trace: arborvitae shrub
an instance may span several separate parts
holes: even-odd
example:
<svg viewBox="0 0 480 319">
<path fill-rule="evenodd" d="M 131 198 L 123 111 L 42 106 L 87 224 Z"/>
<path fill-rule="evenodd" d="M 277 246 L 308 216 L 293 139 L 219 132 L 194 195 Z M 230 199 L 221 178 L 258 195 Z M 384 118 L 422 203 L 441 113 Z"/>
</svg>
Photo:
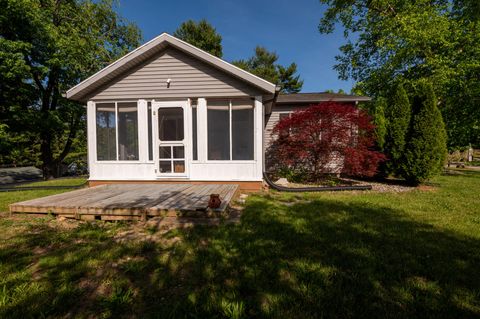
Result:
<svg viewBox="0 0 480 319">
<path fill-rule="evenodd" d="M 420 80 L 417 85 L 415 94 L 412 103 L 412 117 L 407 135 L 407 141 L 401 168 L 403 177 L 410 183 L 416 185 L 427 180 L 439 172 L 440 172 L 444 164 L 447 152 L 446 143 L 446 134 L 445 127 L 441 113 L 437 106 L 437 102 L 432 84 L 425 80 Z"/>
<path fill-rule="evenodd" d="M 373 122 L 375 126 L 376 144 L 379 150 L 383 150 L 385 142 L 386 132 L 387 128 L 386 123 L 385 111 L 387 107 L 387 102 L 385 98 L 381 97 L 376 100 L 374 107 L 373 116 Z"/>
<path fill-rule="evenodd" d="M 406 142 L 406 138 L 410 124 L 411 114 L 411 106 L 406 92 L 402 84 L 398 84 L 394 89 L 389 99 L 388 106 L 385 111 L 386 123 L 386 131 L 384 148 L 384 152 L 387 157 L 385 168 L 387 174 L 401 175 L 402 162 L 404 155 Z"/>
</svg>

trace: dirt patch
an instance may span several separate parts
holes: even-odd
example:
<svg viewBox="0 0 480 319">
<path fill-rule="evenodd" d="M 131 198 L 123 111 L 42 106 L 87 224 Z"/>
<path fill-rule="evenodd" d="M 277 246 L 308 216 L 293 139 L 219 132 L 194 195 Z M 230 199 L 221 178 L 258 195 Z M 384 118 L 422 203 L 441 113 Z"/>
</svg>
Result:
<svg viewBox="0 0 480 319">
<path fill-rule="evenodd" d="M 417 187 L 418 190 L 432 192 L 437 190 L 438 189 L 434 186 L 428 185 L 421 185 Z"/>
</svg>

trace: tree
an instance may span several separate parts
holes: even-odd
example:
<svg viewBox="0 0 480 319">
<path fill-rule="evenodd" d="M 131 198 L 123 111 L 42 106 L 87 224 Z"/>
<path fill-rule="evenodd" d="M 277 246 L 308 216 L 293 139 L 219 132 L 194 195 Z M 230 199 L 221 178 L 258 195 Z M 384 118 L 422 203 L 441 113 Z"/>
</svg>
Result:
<svg viewBox="0 0 480 319">
<path fill-rule="evenodd" d="M 116 13 L 111 0 L 86 1 L 0 0 L 0 47 L 8 49 L 0 54 L 0 60 L 8 62 L 7 68 L 0 67 L 2 88 L 0 109 L 9 127 L 10 134 L 28 139 L 30 144 L 39 147 L 30 151 L 40 153 L 40 162 L 45 178 L 58 175 L 60 165 L 71 150 L 78 133 L 82 129 L 85 111 L 83 106 L 67 100 L 61 96 L 63 92 L 139 45 L 141 31 L 134 25 L 127 22 Z M 33 159 L 36 154 L 29 154 Z"/>
<path fill-rule="evenodd" d="M 286 168 L 295 172 L 305 172 L 311 182 L 319 179 L 325 174 L 333 173 L 332 165 L 338 165 L 342 174 L 357 176 L 372 176 L 376 173 L 378 165 L 384 158 L 383 154 L 374 150 L 375 136 L 374 128 L 367 113 L 353 106 L 330 102 L 314 105 L 306 109 L 297 111 L 278 122 L 273 131 L 276 137 L 268 151 L 267 157 L 276 161 L 269 160 L 273 169 L 278 170 Z"/>
<path fill-rule="evenodd" d="M 215 28 L 206 20 L 202 18 L 198 23 L 192 20 L 187 21 L 182 23 L 173 35 L 178 38 L 191 44 L 217 57 L 221 58 L 223 54 L 221 40 L 222 42 L 222 37 L 217 33 Z"/>
<path fill-rule="evenodd" d="M 402 169 L 403 176 L 410 184 L 417 185 L 427 180 L 439 172 L 443 167 L 446 157 L 447 152 L 446 145 L 446 133 L 441 113 L 437 107 L 437 102 L 432 84 L 425 80 L 420 80 L 416 86 L 416 93 L 413 99 L 412 106 L 412 118 L 407 136 L 407 141 Z"/>
<path fill-rule="evenodd" d="M 385 110 L 387 107 L 387 102 L 385 98 L 381 97 L 375 101 L 373 118 L 373 122 L 375 126 L 376 143 L 379 150 L 383 150 L 385 142 L 386 134 L 386 129 L 387 131 L 386 125 Z"/>
<path fill-rule="evenodd" d="M 275 52 L 270 52 L 265 48 L 258 45 L 255 49 L 255 55 L 247 60 L 241 60 L 233 61 L 232 63 L 237 66 L 262 78 L 266 80 L 281 86 L 281 91 L 287 93 L 299 93 L 303 85 L 303 80 L 300 80 L 300 75 L 295 75 L 297 71 L 297 65 L 293 63 L 286 67 L 278 64 L 277 61 L 279 57 Z"/>
<path fill-rule="evenodd" d="M 405 150 L 406 139 L 411 117 L 411 108 L 407 94 L 402 84 L 400 82 L 394 89 L 389 99 L 389 105 L 386 111 L 386 130 L 384 152 L 388 159 L 386 166 L 387 173 L 392 174 L 399 175 Z"/>
<path fill-rule="evenodd" d="M 323 33 L 331 33 L 337 24 L 344 27 L 347 40 L 340 48 L 341 53 L 337 58 L 338 63 L 335 67 L 342 79 L 354 79 L 366 94 L 373 96 L 386 96 L 399 80 L 411 85 L 423 78 L 427 78 L 433 83 L 447 127 L 450 148 L 463 147 L 475 142 L 474 138 L 478 135 L 480 124 L 480 82 L 478 76 L 480 65 L 480 17 L 479 2 L 475 0 L 457 0 L 453 1 L 435 0 L 380 0 L 376 1 L 360 0 L 339 1 L 335 0 L 320 0 L 329 6 L 323 16 L 318 30 Z M 356 35 L 350 38 L 351 33 Z"/>
</svg>

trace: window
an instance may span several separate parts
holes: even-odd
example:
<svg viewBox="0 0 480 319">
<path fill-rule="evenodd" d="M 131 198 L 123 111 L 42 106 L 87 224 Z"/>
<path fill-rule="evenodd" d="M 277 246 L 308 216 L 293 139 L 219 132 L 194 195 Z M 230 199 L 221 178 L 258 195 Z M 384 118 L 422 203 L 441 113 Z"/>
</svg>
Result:
<svg viewBox="0 0 480 319">
<path fill-rule="evenodd" d="M 254 116 L 253 107 L 251 101 L 236 101 L 232 101 L 232 106 L 231 110 L 232 114 L 231 118 L 232 120 L 232 160 L 253 160 L 254 148 Z"/>
<path fill-rule="evenodd" d="M 115 103 L 96 103 L 96 110 L 97 149 L 97 160 L 101 161 L 108 160 L 119 160 L 126 161 L 139 159 L 138 138 L 138 115 L 136 102 L 127 102 Z"/>
<path fill-rule="evenodd" d="M 198 160 L 198 154 L 197 127 L 197 107 L 195 102 L 192 102 L 192 154 L 193 160 Z"/>
<path fill-rule="evenodd" d="M 153 161 L 153 142 L 152 123 L 152 107 L 151 102 L 148 102 L 147 106 L 147 110 L 148 132 L 148 157 L 149 161 Z"/>
<path fill-rule="evenodd" d="M 96 116 L 97 160 L 116 160 L 116 132 L 115 109 L 115 103 L 96 103 Z"/>
<path fill-rule="evenodd" d="M 290 117 L 290 113 L 280 113 L 279 116 L 279 121 L 280 121 L 286 118 Z"/>
<path fill-rule="evenodd" d="M 208 160 L 230 160 L 230 117 L 229 112 L 230 108 L 228 100 L 218 100 L 209 102 L 207 107 L 208 147 Z"/>
<path fill-rule="evenodd" d="M 138 134 L 138 125 L 137 102 L 127 102 L 125 103 L 117 103 L 118 125 L 118 160 L 139 160 Z"/>
<path fill-rule="evenodd" d="M 251 100 L 214 100 L 208 102 L 207 111 L 208 133 L 208 160 L 253 160 L 254 156 L 254 115 L 253 104 Z"/>
<path fill-rule="evenodd" d="M 281 121 L 286 118 L 289 118 L 291 114 L 292 113 L 279 113 L 279 121 Z M 289 129 L 289 131 L 285 133 L 285 131 L 282 136 L 283 137 L 285 137 L 289 135 L 290 131 Z"/>
</svg>

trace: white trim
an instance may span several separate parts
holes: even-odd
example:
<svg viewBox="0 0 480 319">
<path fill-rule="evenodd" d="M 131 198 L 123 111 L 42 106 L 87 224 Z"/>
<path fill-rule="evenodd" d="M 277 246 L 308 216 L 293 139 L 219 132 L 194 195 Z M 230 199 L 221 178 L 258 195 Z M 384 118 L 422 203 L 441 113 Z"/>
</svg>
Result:
<svg viewBox="0 0 480 319">
<path fill-rule="evenodd" d="M 144 163 L 148 162 L 148 139 L 149 141 L 148 132 L 148 110 L 147 101 L 143 99 L 139 99 L 137 103 L 138 125 L 138 135 L 139 157 L 139 161 Z"/>
<path fill-rule="evenodd" d="M 88 101 L 87 104 L 87 146 L 88 166 L 90 171 L 95 164 L 97 156 L 96 153 L 96 107 L 94 101 Z"/>
<path fill-rule="evenodd" d="M 147 118 L 146 120 L 148 124 L 148 103 L 150 103 L 150 119 L 151 117 L 150 124 L 152 129 L 151 134 L 151 135 L 152 136 L 147 136 L 147 156 L 146 163 L 154 164 L 154 146 L 155 148 L 154 141 L 154 133 L 153 129 L 154 125 L 153 110 L 152 104 L 153 100 L 146 100 Z M 152 156 L 152 160 L 149 159 L 149 153 L 150 141 L 150 137 L 151 137 Z M 148 125 L 146 129 L 148 135 Z"/>
<path fill-rule="evenodd" d="M 255 118 L 254 127 L 254 158 L 256 161 L 256 176 L 261 179 L 263 179 L 263 174 L 264 156 L 265 154 L 263 150 L 264 132 L 264 109 L 262 101 L 262 96 L 256 96 L 254 102 L 254 120 Z"/>
<path fill-rule="evenodd" d="M 68 90 L 66 93 L 66 98 L 74 100 L 81 100 L 85 94 L 80 94 L 91 86 L 95 86 L 99 80 L 125 66 L 125 70 L 130 67 L 128 63 L 138 57 L 164 43 L 168 44 L 174 47 L 194 56 L 199 59 L 224 71 L 247 82 L 256 87 L 273 94 L 275 90 L 276 85 L 261 78 L 202 50 L 190 44 L 172 36 L 166 33 L 162 34 L 142 45 L 109 65 Z"/>
<path fill-rule="evenodd" d="M 207 102 L 205 98 L 198 98 L 197 101 L 197 141 L 198 163 L 207 163 L 208 143 L 208 130 L 207 107 Z"/>
<path fill-rule="evenodd" d="M 229 161 L 232 161 L 233 159 L 233 153 L 232 136 L 232 101 L 233 100 L 229 99 Z M 207 104 L 207 108 L 208 110 L 208 106 Z"/>
<path fill-rule="evenodd" d="M 120 149 L 119 151 L 118 134 L 118 105 L 116 101 L 115 103 L 115 131 L 116 139 L 115 137 L 116 149 L 115 147 L 116 153 L 116 161 L 119 161 L 119 156 L 118 156 Z M 138 113 L 138 108 L 137 111 Z M 138 123 L 137 124 L 138 126 Z"/>
</svg>

